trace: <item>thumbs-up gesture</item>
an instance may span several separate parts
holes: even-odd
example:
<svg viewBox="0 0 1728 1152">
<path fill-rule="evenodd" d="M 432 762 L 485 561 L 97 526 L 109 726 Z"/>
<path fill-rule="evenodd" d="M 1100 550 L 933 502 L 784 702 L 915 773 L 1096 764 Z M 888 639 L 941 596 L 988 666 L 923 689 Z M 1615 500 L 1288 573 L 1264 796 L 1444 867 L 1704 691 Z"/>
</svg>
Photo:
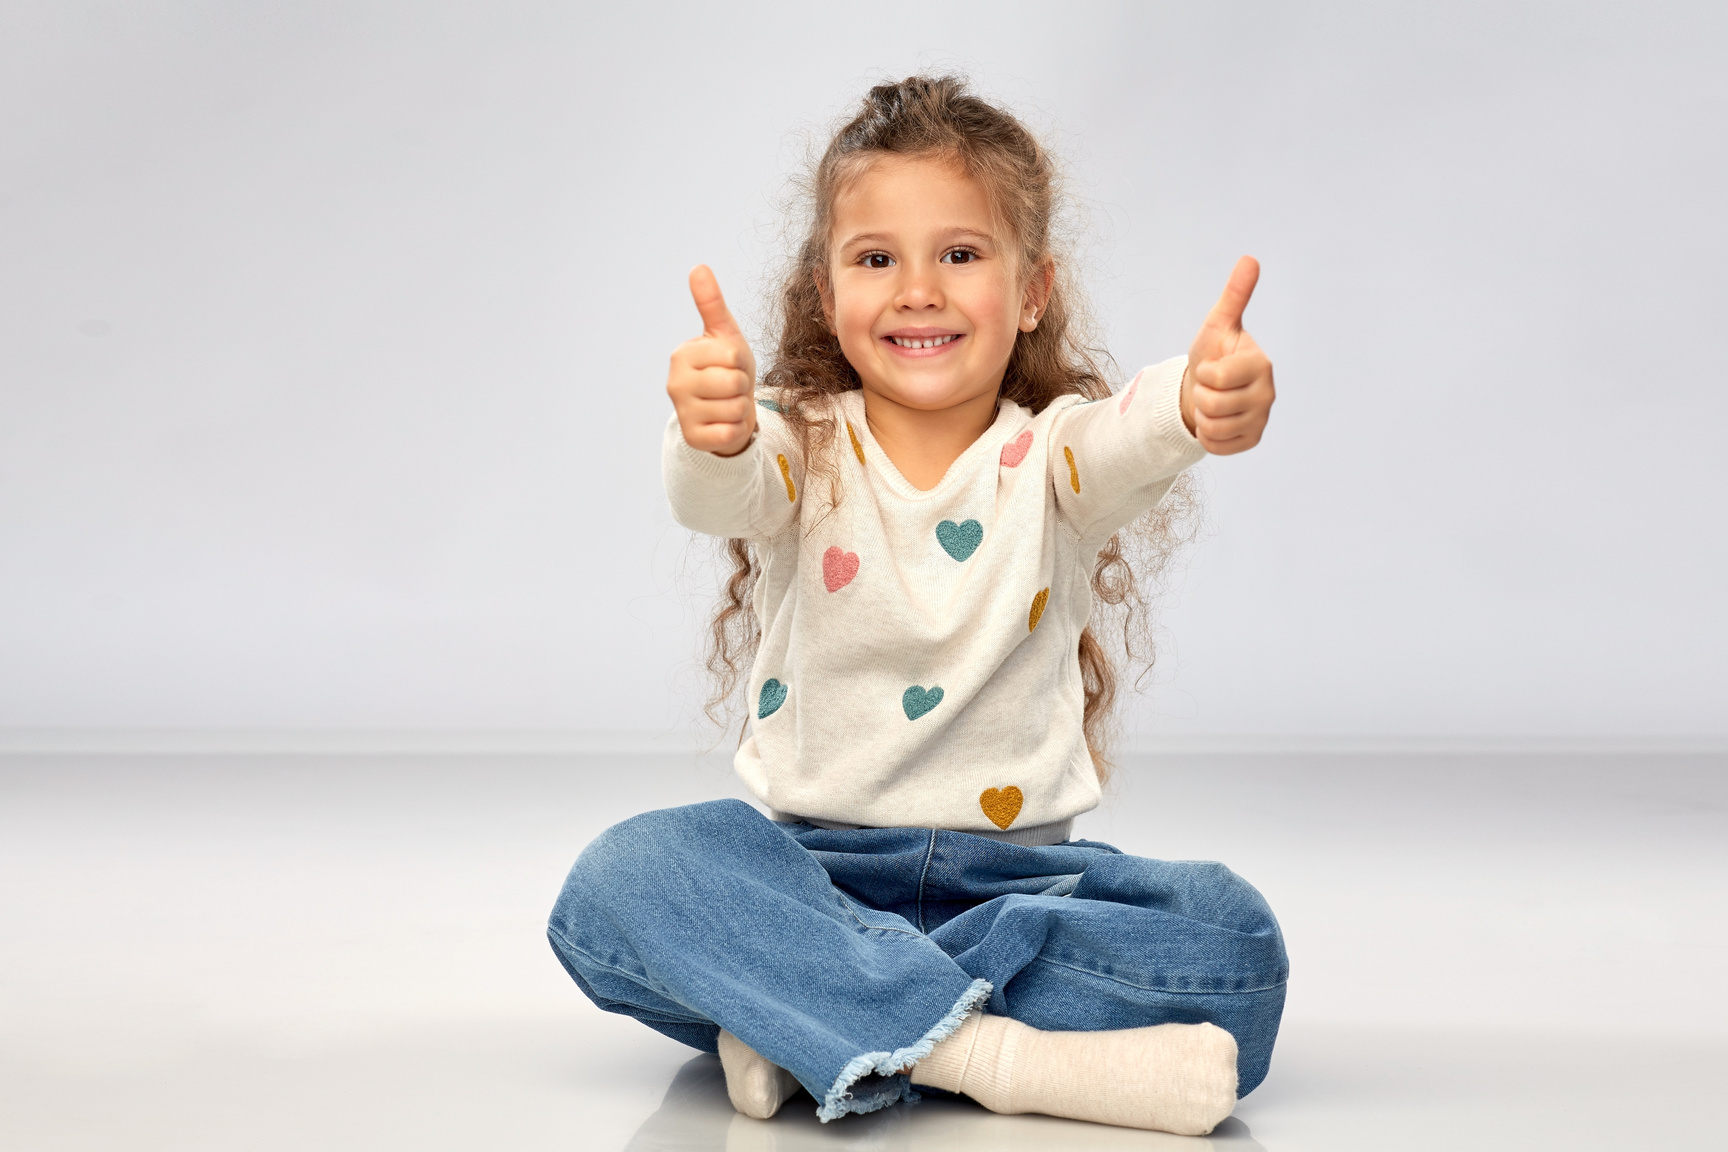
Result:
<svg viewBox="0 0 1728 1152">
<path fill-rule="evenodd" d="M 1260 441 L 1275 397 L 1272 364 L 1249 334 L 1244 331 L 1240 321 L 1258 280 L 1259 264 L 1252 256 L 1239 259 L 1221 296 L 1205 320 L 1191 346 L 1180 398 L 1183 421 L 1209 453 L 1224 455 L 1247 451 Z"/>
<path fill-rule="evenodd" d="M 702 335 L 679 346 L 672 355 L 667 387 L 685 440 L 693 448 L 723 456 L 735 455 L 747 446 L 755 428 L 755 362 L 750 347 L 727 307 L 712 270 L 700 264 L 689 275 L 690 290 L 705 327 Z"/>
</svg>

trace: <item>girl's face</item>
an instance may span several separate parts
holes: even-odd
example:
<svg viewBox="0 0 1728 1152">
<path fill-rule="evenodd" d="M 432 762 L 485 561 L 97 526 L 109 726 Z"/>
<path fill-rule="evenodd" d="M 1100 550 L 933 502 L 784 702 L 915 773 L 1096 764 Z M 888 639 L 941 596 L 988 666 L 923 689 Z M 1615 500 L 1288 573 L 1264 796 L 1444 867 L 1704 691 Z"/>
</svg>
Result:
<svg viewBox="0 0 1728 1152">
<path fill-rule="evenodd" d="M 828 319 L 865 389 L 906 408 L 933 412 L 998 391 L 1018 331 L 1032 329 L 1044 277 L 1033 276 L 1034 285 L 1022 284 L 1011 238 L 1001 234 L 982 186 L 943 159 L 886 157 L 875 160 L 847 186 L 834 205 L 829 287 L 824 295 Z"/>
</svg>

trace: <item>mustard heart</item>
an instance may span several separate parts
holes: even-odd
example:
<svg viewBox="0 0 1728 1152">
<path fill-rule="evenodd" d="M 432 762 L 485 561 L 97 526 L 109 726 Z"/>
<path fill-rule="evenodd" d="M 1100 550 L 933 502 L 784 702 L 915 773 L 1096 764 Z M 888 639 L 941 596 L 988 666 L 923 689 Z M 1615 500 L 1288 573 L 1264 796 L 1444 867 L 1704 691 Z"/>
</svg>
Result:
<svg viewBox="0 0 1728 1152">
<path fill-rule="evenodd" d="M 1023 794 L 1017 786 L 1011 785 L 1003 789 L 988 788 L 980 795 L 980 805 L 987 817 L 999 828 L 1005 830 L 1012 824 L 1022 809 L 1024 800 Z"/>
<path fill-rule="evenodd" d="M 1035 630 L 1047 605 L 1050 589 L 1046 587 L 1035 595 L 1032 601 L 1028 617 L 1029 632 Z"/>
</svg>

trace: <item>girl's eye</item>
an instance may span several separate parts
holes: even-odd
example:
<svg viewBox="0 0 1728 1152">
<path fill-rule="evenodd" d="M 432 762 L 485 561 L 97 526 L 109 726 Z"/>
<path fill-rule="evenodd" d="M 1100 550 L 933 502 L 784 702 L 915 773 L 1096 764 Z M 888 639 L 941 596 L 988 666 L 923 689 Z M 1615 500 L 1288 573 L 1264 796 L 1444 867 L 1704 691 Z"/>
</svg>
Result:
<svg viewBox="0 0 1728 1152">
<path fill-rule="evenodd" d="M 968 249 L 955 249 L 943 254 L 941 258 L 942 262 L 954 264 L 966 264 L 977 260 L 977 253 Z"/>
<path fill-rule="evenodd" d="M 884 269 L 892 266 L 893 261 L 888 254 L 880 252 L 871 252 L 861 257 L 861 263 L 868 269 Z"/>
</svg>

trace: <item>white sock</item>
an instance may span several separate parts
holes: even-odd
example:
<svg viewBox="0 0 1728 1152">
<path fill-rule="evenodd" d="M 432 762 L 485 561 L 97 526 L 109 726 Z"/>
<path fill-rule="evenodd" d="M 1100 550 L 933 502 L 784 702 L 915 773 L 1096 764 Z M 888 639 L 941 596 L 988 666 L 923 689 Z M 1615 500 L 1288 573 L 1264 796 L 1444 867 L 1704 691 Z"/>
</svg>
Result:
<svg viewBox="0 0 1728 1152">
<path fill-rule="evenodd" d="M 801 1089 L 795 1077 L 758 1054 L 729 1032 L 721 1030 L 718 1045 L 730 1099 L 737 1111 L 755 1119 L 766 1120 L 775 1115 L 785 1101 Z"/>
<path fill-rule="evenodd" d="M 987 1015 L 977 1011 L 910 1071 L 912 1082 L 964 1094 L 996 1113 L 1035 1112 L 1054 1116 L 1185 1135 L 1205 1135 L 1230 1114 L 1236 1102 L 1237 1045 L 1230 1033 L 1211 1024 L 1168 1024 L 1124 1030 L 1085 1032 L 1041 1031 L 1007 1017 Z"/>
</svg>

